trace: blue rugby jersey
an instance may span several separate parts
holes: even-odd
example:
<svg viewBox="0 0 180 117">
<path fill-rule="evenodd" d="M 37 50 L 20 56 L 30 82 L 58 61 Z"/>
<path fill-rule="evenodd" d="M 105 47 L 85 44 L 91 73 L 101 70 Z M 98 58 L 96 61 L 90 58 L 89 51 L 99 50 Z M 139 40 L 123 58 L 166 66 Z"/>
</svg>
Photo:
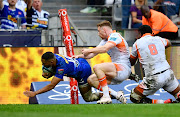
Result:
<svg viewBox="0 0 180 117">
<path fill-rule="evenodd" d="M 56 67 L 57 65 L 56 69 L 56 73 L 55 76 L 59 78 L 63 79 L 63 77 L 64 75 L 70 77 L 75 78 L 78 82 L 79 85 L 87 83 L 87 79 L 91 74 L 91 68 L 89 64 L 85 59 L 81 58 L 76 58 L 78 59 L 67 57 L 63 57 L 65 56 L 55 54 L 57 60 Z"/>
<path fill-rule="evenodd" d="M 25 25 L 27 24 L 26 21 L 23 11 L 19 10 L 21 9 L 16 8 L 15 10 L 12 10 L 8 7 L 10 6 L 4 5 L 3 9 L 0 10 L 1 15 L 0 20 L 1 18 L 1 28 L 4 29 L 16 29 L 18 28 L 17 25 L 18 20 L 16 19 L 21 18 L 21 25 Z"/>
</svg>

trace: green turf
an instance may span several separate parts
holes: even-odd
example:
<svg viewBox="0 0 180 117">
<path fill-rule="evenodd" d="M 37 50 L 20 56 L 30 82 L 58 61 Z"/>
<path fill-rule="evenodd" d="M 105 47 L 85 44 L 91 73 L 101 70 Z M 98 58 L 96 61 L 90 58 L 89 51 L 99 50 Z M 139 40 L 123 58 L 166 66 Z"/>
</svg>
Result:
<svg viewBox="0 0 180 117">
<path fill-rule="evenodd" d="M 180 104 L 130 104 L 110 104 L 106 105 L 88 104 L 70 105 L 72 104 L 62 105 L 30 105 L 26 104 L 22 105 L 12 105 L 8 104 L 10 105 L 0 105 L 0 117 L 178 117 L 180 113 Z"/>
</svg>

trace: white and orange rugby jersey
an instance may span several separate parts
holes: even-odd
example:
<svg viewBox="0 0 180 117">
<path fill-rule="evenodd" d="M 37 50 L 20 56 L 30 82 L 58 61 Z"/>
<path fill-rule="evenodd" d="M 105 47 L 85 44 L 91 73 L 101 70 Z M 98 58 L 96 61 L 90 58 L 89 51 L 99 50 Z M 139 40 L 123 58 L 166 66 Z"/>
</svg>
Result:
<svg viewBox="0 0 180 117">
<path fill-rule="evenodd" d="M 140 63 L 141 63 L 143 68 L 145 72 L 145 76 L 147 76 L 152 75 L 165 70 L 169 68 L 171 68 L 170 67 L 166 59 L 165 51 L 165 47 L 167 46 L 168 41 L 165 39 L 158 36 L 151 36 L 151 34 L 149 33 L 147 33 L 145 34 L 133 44 L 132 52 L 130 57 L 134 59 L 136 59 L 138 56 Z"/>
<path fill-rule="evenodd" d="M 121 63 L 121 64 L 123 63 L 129 66 L 131 66 L 130 63 L 129 57 L 130 53 L 129 52 L 129 48 L 127 43 L 125 39 L 118 33 L 117 33 L 114 31 L 115 32 L 111 33 L 107 40 L 102 40 L 99 44 L 98 46 L 102 46 L 106 44 L 107 43 L 112 43 L 116 46 L 113 48 L 112 48 L 107 52 L 110 56 L 113 63 L 117 63 L 117 64 Z"/>
</svg>

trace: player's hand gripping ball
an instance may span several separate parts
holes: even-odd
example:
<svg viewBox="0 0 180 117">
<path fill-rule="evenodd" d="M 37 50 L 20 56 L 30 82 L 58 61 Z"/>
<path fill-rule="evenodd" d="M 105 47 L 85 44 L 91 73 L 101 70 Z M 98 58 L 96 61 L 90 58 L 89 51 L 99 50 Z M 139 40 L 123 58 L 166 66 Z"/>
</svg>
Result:
<svg viewBox="0 0 180 117">
<path fill-rule="evenodd" d="M 42 72 L 43 70 L 42 76 L 47 79 L 51 77 L 55 74 L 55 72 L 52 67 L 47 68 L 43 66 L 42 67 Z"/>
</svg>

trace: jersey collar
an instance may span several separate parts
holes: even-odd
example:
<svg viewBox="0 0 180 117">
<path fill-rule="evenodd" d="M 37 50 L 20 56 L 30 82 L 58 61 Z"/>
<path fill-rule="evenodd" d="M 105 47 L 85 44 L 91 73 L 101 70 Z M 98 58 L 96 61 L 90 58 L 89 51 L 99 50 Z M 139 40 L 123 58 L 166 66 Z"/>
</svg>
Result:
<svg viewBox="0 0 180 117">
<path fill-rule="evenodd" d="M 146 33 L 141 36 L 143 37 L 149 35 L 153 35 L 150 33 Z"/>
</svg>

